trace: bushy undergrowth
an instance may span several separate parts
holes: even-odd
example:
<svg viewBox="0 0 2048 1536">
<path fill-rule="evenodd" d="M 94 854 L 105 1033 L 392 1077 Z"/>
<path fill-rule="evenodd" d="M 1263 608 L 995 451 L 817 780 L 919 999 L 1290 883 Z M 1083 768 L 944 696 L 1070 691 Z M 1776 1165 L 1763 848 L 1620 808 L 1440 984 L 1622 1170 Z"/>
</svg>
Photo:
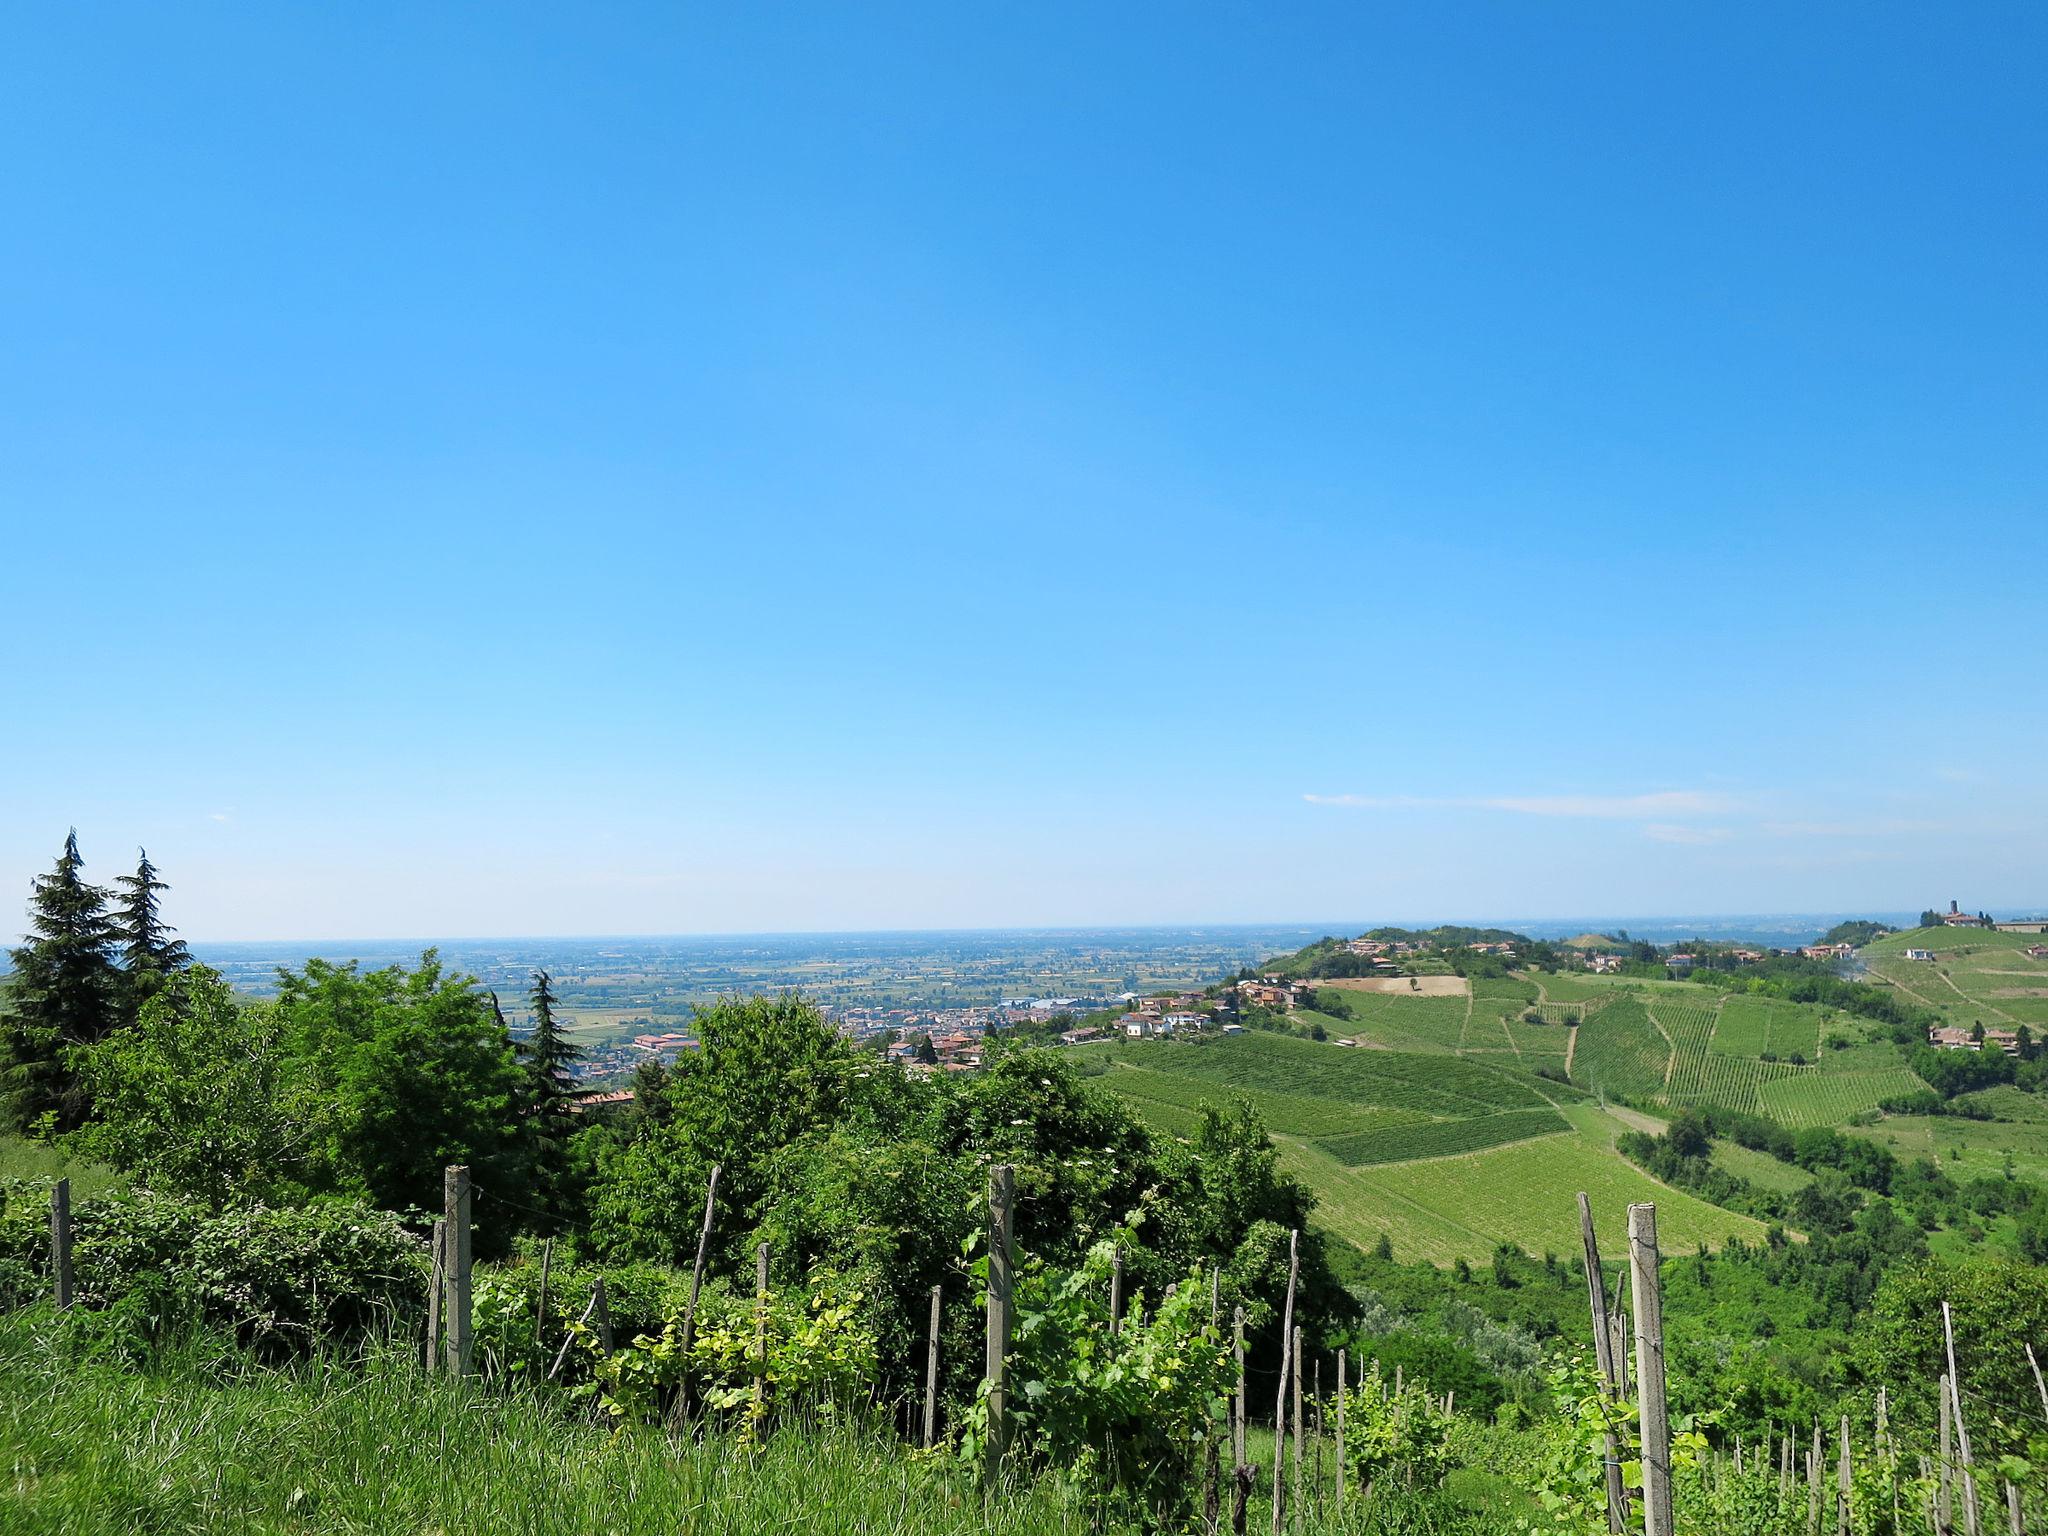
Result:
<svg viewBox="0 0 2048 1536">
<path fill-rule="evenodd" d="M 102 1316 L 105 1329 L 141 1341 L 196 1327 L 223 1329 L 262 1351 L 303 1350 L 320 1339 L 358 1332 L 420 1314 L 427 1284 L 427 1248 L 395 1215 L 354 1202 L 332 1200 L 294 1209 L 246 1208 L 218 1213 L 195 1202 L 134 1191 L 74 1203 L 74 1284 L 81 1309 Z M 49 1295 L 48 1184 L 33 1180 L 0 1180 L 0 1307 L 20 1307 Z"/>
</svg>

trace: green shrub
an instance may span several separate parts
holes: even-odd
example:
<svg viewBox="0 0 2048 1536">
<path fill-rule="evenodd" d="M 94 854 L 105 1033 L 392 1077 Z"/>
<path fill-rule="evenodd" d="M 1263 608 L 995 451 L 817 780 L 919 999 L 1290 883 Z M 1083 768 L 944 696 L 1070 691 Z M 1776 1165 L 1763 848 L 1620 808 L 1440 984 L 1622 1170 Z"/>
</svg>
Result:
<svg viewBox="0 0 2048 1536">
<path fill-rule="evenodd" d="M 217 1213 L 195 1202 L 136 1192 L 79 1202 L 73 1208 L 75 1298 L 81 1309 L 114 1313 L 139 1335 L 153 1338 L 187 1328 L 230 1329 L 242 1342 L 264 1350 L 303 1350 L 316 1341 L 417 1319 L 426 1294 L 427 1246 L 394 1215 L 350 1201 L 329 1201 L 292 1209 L 247 1208 Z M 48 1186 L 37 1181 L 0 1182 L 0 1306 L 17 1307 L 49 1296 Z"/>
</svg>

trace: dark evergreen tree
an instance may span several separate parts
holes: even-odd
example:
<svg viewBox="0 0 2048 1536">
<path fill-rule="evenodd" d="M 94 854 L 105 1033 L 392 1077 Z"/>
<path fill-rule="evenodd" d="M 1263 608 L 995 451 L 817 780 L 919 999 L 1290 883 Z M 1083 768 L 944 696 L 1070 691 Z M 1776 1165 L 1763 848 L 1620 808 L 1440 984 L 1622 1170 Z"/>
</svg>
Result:
<svg viewBox="0 0 2048 1536">
<path fill-rule="evenodd" d="M 529 1188 L 531 1214 L 541 1217 L 539 1230 L 559 1231 L 572 1222 L 583 1201 L 592 1170 L 577 1154 L 578 1117 L 574 1111 L 579 1092 L 572 1068 L 586 1053 L 569 1038 L 556 1016 L 556 1000 L 548 972 L 536 970 L 529 998 L 535 1028 L 517 1048 L 524 1072 L 532 1166 Z"/>
<path fill-rule="evenodd" d="M 161 918 L 159 894 L 168 889 L 144 850 L 139 850 L 135 874 L 119 877 L 113 928 L 121 947 L 129 1012 L 131 1019 L 157 990 L 165 977 L 190 965 L 191 959 L 187 946 Z"/>
<path fill-rule="evenodd" d="M 529 998 L 534 1017 L 534 1031 L 520 1047 L 520 1055 L 532 1078 L 534 1109 L 544 1118 L 565 1115 L 576 1093 L 573 1065 L 584 1057 L 584 1050 L 571 1041 L 555 1017 L 555 999 L 549 974 L 543 970 L 535 970 Z"/>
<path fill-rule="evenodd" d="M 115 936 L 106 914 L 107 893 L 85 881 L 74 829 L 51 873 L 35 879 L 30 904 L 31 934 L 11 955 L 14 977 L 0 1048 L 0 1095 L 8 1122 L 21 1130 L 48 1123 L 60 1130 L 73 1129 L 85 1119 L 90 1106 L 70 1063 L 70 1052 L 104 1039 L 121 1018 L 120 979 L 111 955 Z"/>
</svg>

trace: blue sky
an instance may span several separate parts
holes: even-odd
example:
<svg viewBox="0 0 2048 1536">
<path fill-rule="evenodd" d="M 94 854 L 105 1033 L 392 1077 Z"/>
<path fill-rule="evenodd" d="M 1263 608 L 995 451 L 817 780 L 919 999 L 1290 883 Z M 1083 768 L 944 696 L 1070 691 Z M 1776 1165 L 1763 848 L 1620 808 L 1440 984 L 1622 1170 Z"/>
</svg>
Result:
<svg viewBox="0 0 2048 1536">
<path fill-rule="evenodd" d="M 23 890 L 73 824 L 103 876 L 145 842 L 177 885 L 173 917 L 198 938 L 613 932 L 1902 908 L 2048 902 L 2045 710 L 2048 20 L 2038 8 L 1359 6 L 135 7 L 19 11 L 0 62 L 0 519 L 0 878 Z"/>
</svg>

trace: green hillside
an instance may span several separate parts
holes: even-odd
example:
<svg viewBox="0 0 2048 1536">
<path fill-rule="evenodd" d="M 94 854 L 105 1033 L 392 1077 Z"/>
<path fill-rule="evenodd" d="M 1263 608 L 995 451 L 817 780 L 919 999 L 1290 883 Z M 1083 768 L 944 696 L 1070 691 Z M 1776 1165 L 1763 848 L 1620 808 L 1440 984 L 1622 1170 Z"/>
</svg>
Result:
<svg viewBox="0 0 2048 1536">
<path fill-rule="evenodd" d="M 1402 1255 L 1435 1263 L 1487 1257 L 1503 1241 L 1534 1252 L 1565 1247 L 1576 1229 L 1575 1193 L 1585 1188 L 1617 1223 L 1631 1201 L 1654 1200 L 1688 1246 L 1761 1236 L 1763 1225 L 1657 1183 L 1614 1150 L 1615 1137 L 1635 1123 L 1583 1102 L 1583 1096 L 1488 1058 L 1341 1046 L 1271 1033 L 1251 1032 L 1202 1042 L 1124 1041 L 1109 1047 L 1105 1083 L 1157 1129 L 1190 1135 L 1202 1102 L 1224 1107 L 1242 1097 L 1260 1112 L 1281 1148 L 1284 1164 L 1305 1179 L 1318 1196 L 1317 1221 L 1331 1234 L 1368 1250 L 1385 1235 Z"/>
</svg>

